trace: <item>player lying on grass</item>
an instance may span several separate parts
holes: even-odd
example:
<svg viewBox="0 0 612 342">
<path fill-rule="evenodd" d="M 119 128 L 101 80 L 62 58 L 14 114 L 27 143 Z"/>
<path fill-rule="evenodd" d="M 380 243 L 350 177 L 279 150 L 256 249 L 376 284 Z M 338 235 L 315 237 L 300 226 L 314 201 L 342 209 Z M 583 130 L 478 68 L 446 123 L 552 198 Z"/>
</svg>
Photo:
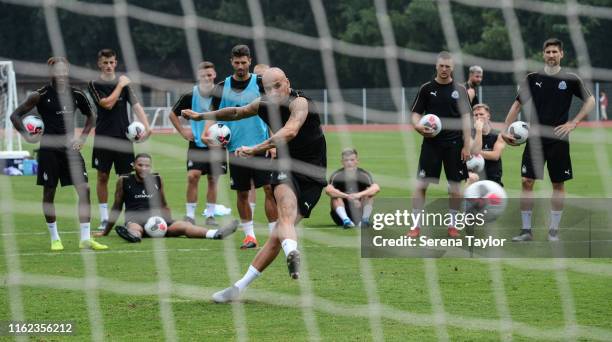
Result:
<svg viewBox="0 0 612 342">
<path fill-rule="evenodd" d="M 492 128 L 490 119 L 491 115 L 489 106 L 485 104 L 476 104 L 472 109 L 474 121 L 474 128 L 472 132 L 472 143 L 471 154 L 474 155 L 480 154 L 483 158 L 485 162 L 484 169 L 481 175 L 469 170 L 468 184 L 474 183 L 482 178 L 493 181 L 503 186 L 502 179 L 502 161 L 501 156 L 506 145 L 499 131 Z"/>
<path fill-rule="evenodd" d="M 96 237 L 108 235 L 118 218 L 125 203 L 125 227 L 117 225 L 115 229 L 118 235 L 129 242 L 140 242 L 142 237 L 146 236 L 144 225 L 151 216 L 162 216 L 168 225 L 166 237 L 175 237 L 184 235 L 191 238 L 223 239 L 236 231 L 238 224 L 236 220 L 220 229 L 208 229 L 194 225 L 186 221 L 172 221 L 171 213 L 166 201 L 161 178 L 157 173 L 151 173 L 151 156 L 145 153 L 140 153 L 135 158 L 134 168 L 135 172 L 128 175 L 120 176 L 116 183 L 115 200 L 107 224 L 103 232 L 96 233 Z"/>
<path fill-rule="evenodd" d="M 243 278 L 230 287 L 216 293 L 212 296 L 215 302 L 228 302 L 237 299 L 250 283 L 255 280 L 276 257 L 282 248 L 285 253 L 290 277 L 294 279 L 299 278 L 300 253 L 297 249 L 297 237 L 295 226 L 303 216 L 307 218 L 319 199 L 326 182 L 326 143 L 317 113 L 312 102 L 290 87 L 289 81 L 282 70 L 278 68 L 270 68 L 264 73 L 263 82 L 266 96 L 257 99 L 243 107 L 229 107 L 207 113 L 199 113 L 188 110 L 182 111 L 185 117 L 195 120 L 239 120 L 243 118 L 259 115 L 274 133 L 270 138 L 255 146 L 243 146 L 237 149 L 235 154 L 241 157 L 250 157 L 261 154 L 277 146 L 278 160 L 272 175 L 272 184 L 278 212 L 278 220 L 268 239 L 251 264 Z"/>
<path fill-rule="evenodd" d="M 78 208 L 80 227 L 80 241 L 79 248 L 84 249 L 103 250 L 109 248 L 93 240 L 90 236 L 90 191 L 84 161 L 80 151 L 95 121 L 95 116 L 85 94 L 79 90 L 70 86 L 69 81 L 69 61 L 63 57 L 52 57 L 47 61 L 51 78 L 49 84 L 29 94 L 25 102 L 18 106 L 10 118 L 14 126 L 28 142 L 36 142 L 25 129 L 22 120 L 32 109 L 36 108 L 44 124 L 44 129 L 40 142 L 40 147 L 37 157 L 38 161 L 37 184 L 43 186 L 43 211 L 51 237 L 51 251 L 60 251 L 64 249 L 58 232 L 54 202 L 58 182 L 62 187 L 74 184 L 78 197 Z M 79 137 L 75 137 L 75 114 L 77 110 L 87 117 L 82 131 Z"/>
<path fill-rule="evenodd" d="M 356 220 L 359 220 L 361 229 L 369 227 L 369 218 L 371 214 L 375 195 L 380 191 L 380 187 L 373 180 L 371 174 L 367 171 L 358 167 L 359 163 L 358 152 L 353 148 L 348 148 L 343 150 L 341 154 L 343 167 L 335 171 L 330 178 L 329 183 L 325 189 L 326 194 L 331 198 L 331 209 L 330 214 L 336 225 L 341 226 L 346 229 L 355 227 Z"/>
</svg>

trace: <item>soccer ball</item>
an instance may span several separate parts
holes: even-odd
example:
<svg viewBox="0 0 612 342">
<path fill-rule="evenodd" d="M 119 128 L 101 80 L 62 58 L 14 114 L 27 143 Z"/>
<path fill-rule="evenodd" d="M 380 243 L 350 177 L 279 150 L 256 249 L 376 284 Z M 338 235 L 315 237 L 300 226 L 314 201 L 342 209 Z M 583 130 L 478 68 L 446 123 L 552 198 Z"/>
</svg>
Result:
<svg viewBox="0 0 612 342">
<path fill-rule="evenodd" d="M 506 207 L 507 203 L 507 195 L 504 189 L 499 184 L 489 180 L 483 180 L 474 183 L 467 187 L 464 192 L 465 203 L 467 212 L 478 213 L 484 214 L 486 220 L 490 221 L 494 220 L 502 214 Z"/>
<path fill-rule="evenodd" d="M 27 115 L 23 120 L 23 125 L 28 135 L 38 141 L 42 135 L 44 131 L 44 124 L 42 120 L 39 116 L 33 115 Z"/>
<path fill-rule="evenodd" d="M 141 122 L 135 121 L 128 126 L 128 127 L 125 134 L 128 139 L 133 142 L 140 142 L 144 141 L 145 127 Z"/>
<path fill-rule="evenodd" d="M 215 123 L 208 128 L 207 134 L 209 137 L 223 146 L 225 146 L 230 142 L 231 136 L 231 131 L 229 127 L 221 123 Z"/>
<path fill-rule="evenodd" d="M 474 172 L 479 173 L 483 171 L 484 170 L 485 162 L 484 158 L 479 154 L 475 155 L 473 155 L 466 163 L 468 170 Z"/>
<path fill-rule="evenodd" d="M 514 138 L 516 143 L 519 145 L 525 143 L 528 137 L 529 133 L 529 128 L 528 124 L 522 121 L 516 121 L 509 126 L 508 130 L 508 134 Z"/>
<path fill-rule="evenodd" d="M 147 220 L 146 224 L 145 224 L 144 228 L 146 232 L 150 237 L 157 238 L 164 237 L 168 229 L 166 221 L 161 217 L 157 216 L 153 216 Z"/>
<path fill-rule="evenodd" d="M 427 127 L 431 128 L 434 130 L 433 135 L 434 137 L 439 134 L 442 128 L 442 126 L 441 121 L 437 115 L 433 114 L 425 114 L 421 119 L 419 123 L 424 126 Z"/>
</svg>

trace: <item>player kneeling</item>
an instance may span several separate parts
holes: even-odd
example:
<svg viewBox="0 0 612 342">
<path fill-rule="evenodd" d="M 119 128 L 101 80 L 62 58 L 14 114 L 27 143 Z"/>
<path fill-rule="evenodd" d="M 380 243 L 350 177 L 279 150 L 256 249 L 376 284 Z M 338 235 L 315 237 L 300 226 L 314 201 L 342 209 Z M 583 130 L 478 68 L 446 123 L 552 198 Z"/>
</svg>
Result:
<svg viewBox="0 0 612 342">
<path fill-rule="evenodd" d="M 342 151 L 342 167 L 334 172 L 331 177 L 329 183 L 325 189 L 326 194 L 331 198 L 331 209 L 330 214 L 336 225 L 341 226 L 345 229 L 356 227 L 354 222 L 358 222 L 361 228 L 368 228 L 370 224 L 369 220 L 372 210 L 375 195 L 380 191 L 380 187 L 373 180 L 371 174 L 367 171 L 358 167 L 359 160 L 357 151 L 353 148 L 347 148 Z"/>
<path fill-rule="evenodd" d="M 466 163 L 469 173 L 467 185 L 472 184 L 480 180 L 490 180 L 495 182 L 503 187 L 502 178 L 502 161 L 501 156 L 506 145 L 499 131 L 492 128 L 490 119 L 491 117 L 489 105 L 484 104 L 476 104 L 473 108 L 474 127 L 472 131 L 472 145 L 471 150 L 472 158 Z"/>
<path fill-rule="evenodd" d="M 208 229 L 198 226 L 186 221 L 172 221 L 171 213 L 166 201 L 161 178 L 157 173 L 151 173 L 151 156 L 145 153 L 141 153 L 136 156 L 134 164 L 135 172 L 128 175 L 121 176 L 117 181 L 114 202 L 109 220 L 103 232 L 97 233 L 96 236 L 103 236 L 108 235 L 118 218 L 125 203 L 126 226 L 116 226 L 115 230 L 119 236 L 130 242 L 140 242 L 142 237 L 146 235 L 144 227 L 148 219 L 153 216 L 162 216 L 167 224 L 166 237 L 174 237 L 184 235 L 191 238 L 223 239 L 236 231 L 238 224 L 237 219 L 220 229 Z"/>
</svg>

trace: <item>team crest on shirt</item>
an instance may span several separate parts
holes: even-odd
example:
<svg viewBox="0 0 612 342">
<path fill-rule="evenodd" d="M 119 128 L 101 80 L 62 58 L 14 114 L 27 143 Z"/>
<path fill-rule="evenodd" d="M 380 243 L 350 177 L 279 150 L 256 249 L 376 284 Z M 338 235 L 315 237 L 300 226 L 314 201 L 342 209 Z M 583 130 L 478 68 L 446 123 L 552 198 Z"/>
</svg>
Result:
<svg viewBox="0 0 612 342">
<path fill-rule="evenodd" d="M 567 89 L 567 85 L 565 81 L 561 81 L 558 86 L 559 89 L 561 90 L 565 90 Z"/>
<path fill-rule="evenodd" d="M 454 90 L 451 95 L 452 98 L 455 99 L 459 99 L 459 94 L 457 90 Z"/>
</svg>

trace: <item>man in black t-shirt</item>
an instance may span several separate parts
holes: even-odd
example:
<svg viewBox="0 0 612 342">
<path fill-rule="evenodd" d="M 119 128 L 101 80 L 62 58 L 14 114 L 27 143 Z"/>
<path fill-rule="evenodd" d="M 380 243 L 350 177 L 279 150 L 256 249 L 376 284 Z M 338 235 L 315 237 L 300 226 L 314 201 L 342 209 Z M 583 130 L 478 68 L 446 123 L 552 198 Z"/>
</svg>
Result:
<svg viewBox="0 0 612 342">
<path fill-rule="evenodd" d="M 453 80 L 452 75 L 454 64 L 452 57 L 448 52 L 443 51 L 438 55 L 436 63 L 436 78 L 422 85 L 415 99 L 412 109 L 412 123 L 416 131 L 424 137 L 421 147 L 416 186 L 413 196 L 413 213 L 420 214 L 423 208 L 427 189 L 429 183 L 438 183 L 443 164 L 449 187 L 449 212 L 453 218 L 448 228 L 448 235 L 453 238 L 458 237 L 459 233 L 454 224 L 454 218 L 459 209 L 461 201 L 461 189 L 460 182 L 468 178 L 468 171 L 465 163 L 470 155 L 470 106 L 466 88 Z M 420 119 L 425 114 L 435 114 L 440 118 L 442 129 L 435 137 L 433 134 L 433 129 L 420 124 Z M 416 223 L 407 234 L 414 239 L 420 235 L 420 223 Z"/>
<path fill-rule="evenodd" d="M 194 120 L 211 119 L 227 121 L 238 120 L 258 115 L 274 133 L 270 138 L 255 146 L 242 146 L 234 153 L 239 157 L 250 158 L 276 147 L 278 151 L 278 159 L 272 174 L 272 184 L 277 205 L 278 220 L 268 239 L 253 261 L 245 275 L 232 286 L 214 294 L 212 299 L 216 302 L 228 302 L 237 299 L 250 283 L 255 280 L 276 257 L 281 249 L 285 252 L 290 278 L 299 279 L 300 253 L 297 248 L 297 235 L 295 226 L 303 217 L 308 218 L 312 210 L 320 198 L 321 193 L 326 184 L 326 142 L 320 124 L 320 119 L 312 101 L 302 96 L 300 92 L 291 89 L 289 81 L 281 69 L 273 67 L 264 72 L 263 83 L 266 94 L 264 98 L 258 98 L 246 106 L 240 107 L 228 107 L 208 113 L 197 113 L 190 110 L 183 110 L 183 116 Z"/>
<path fill-rule="evenodd" d="M 521 169 L 522 183 L 521 203 L 522 231 L 512 241 L 530 241 L 533 237 L 531 231 L 531 218 L 533 203 L 531 199 L 535 180 L 543 178 L 544 165 L 546 163 L 553 189 L 548 237 L 549 241 L 557 241 L 559 224 L 561 218 L 565 193 L 564 182 L 573 178 L 569 147 L 569 133 L 576 128 L 578 123 L 594 108 L 595 100 L 578 75 L 562 70 L 560 64 L 563 57 L 563 43 L 554 37 L 545 41 L 543 45 L 543 57 L 545 64 L 543 71 L 530 73 L 520 85 L 518 94 L 507 115 L 502 137 L 508 144 L 516 146 L 514 138 L 507 133 L 507 127 L 515 121 L 522 106 L 530 116 L 530 133 L 523 153 Z M 584 101 L 580 110 L 573 120 L 569 121 L 569 111 L 574 95 Z"/>
<path fill-rule="evenodd" d="M 68 78 L 69 64 L 64 57 L 52 57 L 47 61 L 51 77 L 51 83 L 28 95 L 27 99 L 15 109 L 10 118 L 14 126 L 28 142 L 34 142 L 23 126 L 23 119 L 35 106 L 43 122 L 44 126 L 38 154 L 38 165 L 37 184 L 43 186 L 43 211 L 51 237 L 51 251 L 60 251 L 64 249 L 58 233 L 54 202 L 58 182 L 63 186 L 74 185 L 78 195 L 80 231 L 80 241 L 79 248 L 84 249 L 103 250 L 109 248 L 90 238 L 90 193 L 85 165 L 80 151 L 88 135 L 92 128 L 95 117 L 90 104 L 84 93 L 77 89 L 70 87 Z M 87 118 L 81 134 L 77 139 L 74 134 L 75 113 L 77 109 Z"/>
<path fill-rule="evenodd" d="M 373 180 L 371 174 L 367 171 L 358 167 L 359 161 L 357 151 L 353 148 L 347 148 L 342 151 L 342 163 L 343 167 L 337 170 L 331 175 L 329 183 L 325 189 L 326 193 L 331 199 L 331 209 L 330 214 L 336 225 L 345 227 L 345 229 L 354 227 L 357 220 L 359 220 L 361 229 L 369 227 L 369 220 L 372 210 L 374 196 L 380 191 L 380 187 Z"/>
<path fill-rule="evenodd" d="M 142 237 L 147 236 L 144 227 L 150 217 L 159 216 L 166 220 L 167 228 L 166 237 L 172 237 L 185 236 L 189 238 L 216 239 L 222 239 L 234 233 L 238 225 L 238 221 L 234 220 L 222 228 L 218 229 L 209 229 L 195 225 L 188 221 L 179 220 L 173 221 L 170 209 L 167 204 L 162 180 L 159 174 L 151 172 L 152 162 L 151 155 L 144 153 L 140 153 L 135 158 L 134 173 L 120 176 L 117 181 L 115 194 L 115 198 L 108 222 L 103 232 L 97 232 L 96 236 L 107 236 L 115 224 L 125 205 L 125 226 L 116 226 L 115 229 L 118 235 L 129 242 L 140 242 Z"/>
<path fill-rule="evenodd" d="M 502 179 L 503 170 L 501 157 L 506 144 L 497 130 L 491 128 L 490 113 L 490 109 L 488 105 L 484 104 L 478 104 L 473 107 L 474 129 L 472 137 L 472 146 L 471 153 L 473 156 L 478 154 L 482 156 L 485 162 L 483 173 L 485 177 L 484 179 L 493 181 L 503 186 Z M 470 184 L 480 180 L 480 175 L 470 170 L 468 184 Z"/>
<path fill-rule="evenodd" d="M 253 188 L 263 188 L 265 195 L 265 204 L 264 208 L 270 232 L 274 227 L 276 223 L 276 206 L 270 183 L 270 172 L 267 165 L 275 154 L 275 149 L 270 149 L 263 154 L 255 157 L 246 165 L 243 159 L 234 157 L 234 152 L 242 146 L 255 146 L 269 137 L 269 131 L 265 124 L 260 118 L 256 116 L 237 121 L 223 122 L 231 131 L 231 139 L 226 147 L 229 153 L 229 166 L 230 188 L 237 192 L 237 210 L 242 222 L 241 226 L 245 236 L 240 249 L 249 249 L 258 247 L 254 226 L 254 205 L 249 204 L 249 198 Z M 261 76 L 248 72 L 252 61 L 250 50 L 248 46 L 240 44 L 232 48 L 230 60 L 233 69 L 233 73 L 217 84 L 212 94 L 212 109 L 216 110 L 226 107 L 245 106 L 261 96 L 264 92 Z"/>
<path fill-rule="evenodd" d="M 128 105 L 130 105 L 139 120 L 145 127 L 145 134 L 139 139 L 144 139 L 151 134 L 147 117 L 135 94 L 129 85 L 131 81 L 127 76 L 122 75 L 117 78 L 115 74 L 115 69 L 117 65 L 117 59 L 115 51 L 108 49 L 99 50 L 97 63 L 101 73 L 99 78 L 89 82 L 89 91 L 95 103 L 97 110 L 97 117 L 92 158 L 92 167 L 97 170 L 97 194 L 99 205 L 101 223 L 98 229 L 104 229 L 108 215 L 108 183 L 110 171 L 114 163 L 116 174 L 124 174 L 132 171 L 134 158 L 133 143 L 128 140 L 125 134 L 130 122 L 128 115 Z"/>
<path fill-rule="evenodd" d="M 478 97 L 478 88 L 482 82 L 483 76 L 483 68 L 477 65 L 469 67 L 469 76 L 468 80 L 465 85 L 466 89 L 467 89 L 468 95 L 470 102 L 470 106 L 473 107 L 481 102 Z"/>
<path fill-rule="evenodd" d="M 186 202 L 186 213 L 185 220 L 195 224 L 195 215 L 198 199 L 198 186 L 201 175 L 207 175 L 207 188 L 205 216 L 207 225 L 216 225 L 214 215 L 217 198 L 217 182 L 220 175 L 227 172 L 227 152 L 206 135 L 202 135 L 201 131 L 206 132 L 215 121 L 206 119 L 205 123 L 191 122 L 189 127 L 183 127 L 179 119 L 183 109 L 192 109 L 197 111 L 193 106 L 199 106 L 201 110 L 212 110 L 211 103 L 216 73 L 214 64 L 204 60 L 198 67 L 198 83 L 189 91 L 182 95 L 169 114 L 169 118 L 175 128 L 183 138 L 189 142 L 187 154 L 187 179 Z M 198 97 L 194 100 L 194 95 Z"/>
</svg>

